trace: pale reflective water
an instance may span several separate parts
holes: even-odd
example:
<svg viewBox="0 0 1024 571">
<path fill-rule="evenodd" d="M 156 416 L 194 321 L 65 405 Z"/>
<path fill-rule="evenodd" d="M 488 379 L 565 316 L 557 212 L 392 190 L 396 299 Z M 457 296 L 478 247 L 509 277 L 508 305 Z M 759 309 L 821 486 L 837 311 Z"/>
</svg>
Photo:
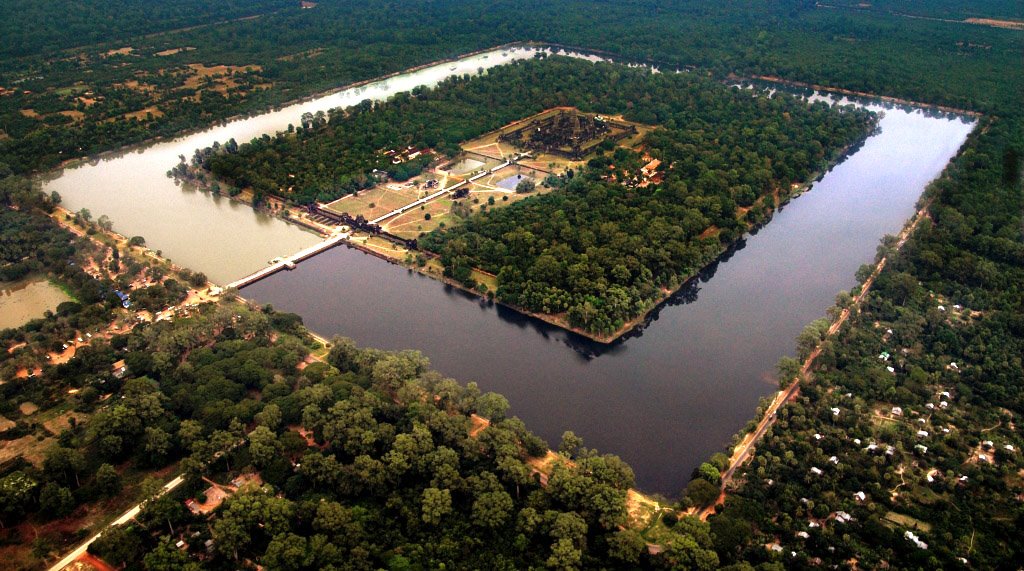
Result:
<svg viewBox="0 0 1024 571">
<path fill-rule="evenodd" d="M 54 311 L 60 303 L 73 300 L 65 292 L 44 278 L 32 277 L 12 282 L 0 282 L 0 329 L 19 327 L 32 319 L 42 317 L 46 310 Z"/>
<path fill-rule="evenodd" d="M 521 48 L 508 51 L 497 50 L 426 68 L 289 106 L 251 118 L 241 119 L 195 133 L 51 173 L 44 182 L 44 192 L 56 191 L 63 197 L 63 206 L 73 211 L 88 207 L 95 219 L 104 214 L 110 217 L 116 231 L 127 236 L 142 235 L 151 249 L 160 251 L 179 265 L 204 272 L 214 282 L 224 284 L 254 272 L 276 257 L 291 254 L 317 242 L 320 238 L 313 233 L 224 198 L 180 187 L 164 174 L 179 162 L 179 154 L 191 159 L 195 150 L 233 138 L 240 144 L 258 136 L 283 130 L 291 123 L 298 124 L 303 113 L 353 105 L 367 99 L 381 99 L 420 85 L 433 85 L 453 74 L 475 74 L 480 69 L 534 56 L 535 51 Z"/>
</svg>

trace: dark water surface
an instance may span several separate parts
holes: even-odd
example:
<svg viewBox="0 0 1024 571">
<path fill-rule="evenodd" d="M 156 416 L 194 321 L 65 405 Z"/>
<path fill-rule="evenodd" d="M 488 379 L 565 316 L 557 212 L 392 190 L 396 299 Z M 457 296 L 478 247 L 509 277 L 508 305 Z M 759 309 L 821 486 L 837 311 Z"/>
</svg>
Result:
<svg viewBox="0 0 1024 571">
<path fill-rule="evenodd" d="M 728 444 L 732 435 L 752 417 L 759 398 L 776 390 L 771 371 L 780 356 L 793 353 L 795 337 L 806 323 L 822 316 L 839 291 L 853 287 L 856 268 L 872 260 L 881 236 L 899 231 L 927 183 L 938 175 L 974 126 L 963 119 L 889 107 L 877 134 L 788 206 L 687 293 L 661 309 L 641 334 L 604 350 L 574 336 L 496 306 L 490 306 L 435 281 L 346 247 L 336 248 L 244 289 L 244 297 L 301 315 L 312 331 L 349 336 L 362 346 L 421 350 L 438 370 L 463 382 L 477 381 L 483 390 L 502 393 L 529 428 L 556 446 L 563 431 L 571 429 L 584 438 L 586 445 L 619 455 L 633 466 L 642 489 L 676 495 L 699 463 Z"/>
</svg>

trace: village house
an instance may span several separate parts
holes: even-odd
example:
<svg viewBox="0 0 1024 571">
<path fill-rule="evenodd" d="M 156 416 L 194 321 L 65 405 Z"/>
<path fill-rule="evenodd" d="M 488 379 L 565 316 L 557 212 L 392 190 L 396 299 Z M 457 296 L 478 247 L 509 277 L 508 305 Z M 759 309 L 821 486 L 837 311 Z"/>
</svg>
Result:
<svg viewBox="0 0 1024 571">
<path fill-rule="evenodd" d="M 651 177 L 655 172 L 660 165 L 661 161 L 657 159 L 653 159 L 640 169 L 645 177 Z"/>
<path fill-rule="evenodd" d="M 928 549 L 928 545 L 912 532 L 907 530 L 904 535 L 904 536 L 918 547 L 925 550 Z"/>
</svg>

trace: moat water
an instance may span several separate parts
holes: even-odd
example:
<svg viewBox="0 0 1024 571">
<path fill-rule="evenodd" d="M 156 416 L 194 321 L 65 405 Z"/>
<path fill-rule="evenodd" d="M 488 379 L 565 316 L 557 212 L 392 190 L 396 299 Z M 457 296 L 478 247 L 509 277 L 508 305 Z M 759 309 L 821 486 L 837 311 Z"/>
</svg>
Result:
<svg viewBox="0 0 1024 571">
<path fill-rule="evenodd" d="M 563 431 L 574 430 L 588 446 L 619 455 L 633 466 L 641 489 L 676 495 L 699 463 L 724 448 L 754 414 L 758 399 L 776 390 L 772 372 L 779 357 L 794 352 L 794 339 L 805 324 L 823 315 L 838 292 L 854 286 L 857 267 L 872 260 L 881 236 L 898 233 L 928 182 L 937 177 L 974 127 L 972 120 L 911 108 L 858 102 L 884 114 L 879 131 L 781 211 L 760 232 L 747 236 L 731 255 L 703 273 L 699 280 L 653 314 L 651 322 L 638 334 L 609 347 L 600 346 L 353 249 L 338 247 L 242 290 L 245 297 L 302 315 L 309 328 L 321 334 L 349 336 L 362 346 L 421 350 L 438 370 L 463 382 L 476 381 L 482 390 L 502 393 L 530 429 L 556 446 Z M 150 247 L 222 283 L 254 271 L 276 256 L 289 254 L 316 241 L 316 236 L 223 199 L 180 188 L 163 175 L 184 153 L 233 137 L 239 142 L 298 123 L 300 113 L 344 105 L 436 82 L 450 74 L 472 72 L 533 53 L 520 49 L 502 57 L 499 50 L 388 79 L 386 90 L 374 84 L 336 94 L 73 169 L 46 183 L 46 190 L 58 190 L 71 210 L 88 207 L 95 217 L 106 213 L 123 234 L 145 236 Z"/>
<path fill-rule="evenodd" d="M 283 107 L 279 110 L 233 121 L 198 132 L 114 154 L 50 173 L 43 181 L 44 192 L 58 191 L 63 200 L 63 206 L 74 212 L 87 207 L 95 218 L 105 214 L 112 220 L 114 230 L 126 236 L 143 235 L 148 246 L 179 265 L 204 272 L 214 282 L 224 284 L 254 272 L 276 257 L 290 255 L 321 240 L 316 234 L 226 198 L 195 190 L 166 176 L 167 171 L 177 164 L 181 155 L 190 160 L 195 151 L 232 138 L 241 144 L 264 134 L 285 130 L 289 124 L 299 125 L 301 114 L 354 105 L 366 99 L 380 100 L 420 85 L 434 85 L 453 74 L 476 74 L 478 70 L 534 56 L 535 51 L 522 48 L 508 51 L 496 50 L 425 68 Z"/>
<path fill-rule="evenodd" d="M 801 195 L 784 207 L 766 227 L 750 237 L 727 259 L 708 269 L 697 283 L 660 309 L 639 335 L 605 348 L 496 305 L 485 304 L 465 293 L 353 249 L 337 248 L 242 290 L 245 297 L 302 315 L 307 325 L 322 334 L 350 336 L 363 346 L 421 350 L 438 370 L 461 381 L 477 381 L 483 390 L 501 393 L 530 428 L 556 446 L 563 431 L 574 430 L 589 446 L 620 455 L 634 467 L 641 488 L 674 495 L 684 487 L 696 465 L 724 448 L 753 415 L 759 399 L 777 389 L 772 370 L 779 357 L 796 352 L 794 339 L 806 324 L 823 315 L 839 291 L 854 287 L 857 267 L 872 260 L 881 237 L 897 233 L 915 211 L 915 204 L 928 182 L 938 175 L 974 126 L 961 120 L 897 109 L 886 109 L 880 132 Z"/>
</svg>

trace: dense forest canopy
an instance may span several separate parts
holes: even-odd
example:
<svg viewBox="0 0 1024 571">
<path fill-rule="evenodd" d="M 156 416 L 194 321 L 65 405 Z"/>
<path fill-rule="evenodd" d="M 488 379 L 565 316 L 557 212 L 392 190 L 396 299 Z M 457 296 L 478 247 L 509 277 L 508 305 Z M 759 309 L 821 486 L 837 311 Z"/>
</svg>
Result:
<svg viewBox="0 0 1024 571">
<path fill-rule="evenodd" d="M 881 15 L 823 9 L 806 2 L 666 2 L 630 1 L 499 2 L 482 5 L 472 2 L 320 2 L 313 10 L 287 9 L 248 20 L 134 40 L 131 54 L 106 56 L 107 51 L 124 47 L 123 43 L 112 43 L 63 57 L 34 55 L 0 60 L 0 86 L 8 90 L 0 102 L 0 161 L 20 173 L 50 167 L 66 158 L 87 155 L 160 135 L 165 136 L 238 113 L 260 109 L 333 87 L 511 41 L 557 42 L 605 50 L 627 58 L 664 62 L 670 66 L 696 65 L 719 74 L 766 74 L 978 110 L 989 110 L 1017 102 L 1010 94 L 1024 92 L 1024 74 L 1019 67 L 1019 31 L 902 18 L 898 22 Z M 209 66 L 259 64 L 261 70 L 232 74 L 231 81 L 196 87 L 187 65 L 199 63 Z M 396 27 L 380 14 L 415 13 L 416 17 Z M 1020 12 L 1017 2 L 1002 2 L 1005 10 Z"/>
<path fill-rule="evenodd" d="M 373 169 L 392 169 L 391 160 L 380 151 L 410 145 L 455 156 L 461 143 L 516 120 L 556 106 L 572 106 L 588 112 L 625 115 L 628 120 L 667 127 L 645 141 L 652 155 L 669 160 L 692 182 L 704 174 L 704 186 L 720 172 L 728 171 L 728 186 L 746 185 L 758 196 L 782 181 L 801 181 L 830 158 L 828 151 L 849 143 L 862 114 L 829 112 L 822 103 L 810 111 L 790 97 L 758 98 L 747 92 L 727 94 L 728 88 L 692 76 L 660 74 L 608 64 L 596 64 L 565 58 L 549 58 L 545 61 L 519 62 L 489 70 L 484 77 L 459 77 L 447 79 L 435 89 L 418 88 L 375 105 L 368 100 L 356 106 L 303 117 L 295 132 L 257 138 L 237 148 L 223 144 L 224 151 L 209 157 L 204 166 L 220 177 L 259 193 L 274 194 L 303 205 L 313 200 L 326 202 L 365 186 Z M 754 163 L 772 164 L 771 168 L 743 168 Z M 715 145 L 730 150 L 726 156 Z"/>
<path fill-rule="evenodd" d="M 300 373 L 294 366 L 306 352 L 296 317 L 243 309 L 205 309 L 196 319 L 145 327 L 90 347 L 60 367 L 40 362 L 44 347 L 108 319 L 112 300 L 85 300 L 3 335 L 3 415 L 17 420 L 3 438 L 49 438 L 55 447 L 36 463 L 14 462 L 0 471 L 5 551 L 33 552 L 30 563 L 5 558 L 11 566 L 42 567 L 49 553 L 67 552 L 83 535 L 44 525 L 50 516 L 64 517 L 154 489 L 141 476 L 187 454 L 183 468 L 194 476 L 200 462 L 244 440 L 245 445 L 211 465 L 217 479 L 268 458 L 268 490 L 252 489 L 228 501 L 211 526 L 190 519 L 178 497 L 148 504 L 138 523 L 112 530 L 94 549 L 110 561 L 151 569 L 197 568 L 171 540 L 183 525 L 206 529 L 189 548 L 198 557 L 214 531 L 228 541 L 205 555 L 229 569 L 243 556 L 280 568 L 319 568 L 362 547 L 358 560 L 398 569 L 444 562 L 472 548 L 470 557 L 492 553 L 511 565 L 710 568 L 720 564 L 734 570 L 837 567 L 912 569 L 1020 568 L 1022 363 L 1024 331 L 1021 164 L 1024 151 L 1022 39 L 1019 30 L 902 17 L 892 12 L 941 18 L 988 17 L 1024 20 L 1020 2 L 879 1 L 864 10 L 835 10 L 804 1 L 712 3 L 697 1 L 323 2 L 312 9 L 285 9 L 260 18 L 146 37 L 122 35 L 170 30 L 204 19 L 230 19 L 271 7 L 276 3 L 161 3 L 149 20 L 138 19 L 134 3 L 74 3 L 71 23 L 61 19 L 69 2 L 6 2 L 0 75 L 0 179 L 4 179 L 4 263 L 34 255 L 32 271 L 55 271 L 71 237 L 28 211 L 53 207 L 9 175 L 46 169 L 64 160 L 180 131 L 336 86 L 509 41 L 561 42 L 679 66 L 692 65 L 714 76 L 761 74 L 971 109 L 986 114 L 965 149 L 929 192 L 931 216 L 898 254 L 892 254 L 859 316 L 824 346 L 814 379 L 781 413 L 708 527 L 682 518 L 663 558 L 643 556 L 645 536 L 606 530 L 592 503 L 621 493 L 628 471 L 619 467 L 562 492 L 510 485 L 518 462 L 499 463 L 479 451 L 510 452 L 526 434 L 514 421 L 499 421 L 473 446 L 453 449 L 468 421 L 459 402 L 450 417 L 435 404 L 390 399 L 392 387 L 414 395 L 429 385 L 415 363 L 385 382 L 361 367 L 374 359 L 418 363 L 416 356 L 342 351 Z M 338 427 L 362 429 L 368 443 L 362 452 L 315 435 L 318 452 L 281 421 L 309 403 Z M 423 418 L 443 424 L 427 428 L 436 455 L 458 460 L 450 495 L 427 478 L 419 458 L 405 464 L 395 450 L 424 443 Z M 304 453 L 336 476 L 337 488 L 295 492 L 280 461 Z M 69 406 L 95 417 L 52 433 L 18 408 L 30 398 L 52 415 Z M 717 499 L 721 458 L 701 467 L 682 501 L 701 506 Z M 195 63 L 262 67 L 196 88 L 187 67 Z M 110 381 L 111 364 L 123 356 L 132 374 L 126 381 Z M 40 378 L 14 380 L 14 369 L 32 364 L 43 366 Z M 458 536 L 429 526 L 462 515 Z M 353 482 L 376 486 L 363 502 L 351 496 Z M 56 58 L 51 50 L 107 41 Z M 495 532 L 485 525 L 513 512 Z M 133 53 L 106 55 L 130 42 Z M 181 490 L 199 496 L 203 484 Z M 390 14 L 407 15 L 397 27 Z M 135 79 L 152 90 L 125 85 Z"/>
<path fill-rule="evenodd" d="M 856 2 L 849 0 L 834 0 L 824 4 L 858 10 L 886 12 L 892 14 L 924 17 L 958 19 L 974 18 L 993 19 L 1005 18 L 1012 21 L 1024 22 L 1024 9 L 1017 3 L 1000 0 L 974 0 L 967 2 L 952 0 L 931 0 L 927 2 L 912 2 L 904 0 L 874 0 L 870 3 Z"/>
<path fill-rule="evenodd" d="M 69 404 L 91 420 L 86 424 L 71 424 L 47 450 L 41 468 L 26 463 L 0 477 L 4 526 L 15 526 L 26 518 L 37 523 L 69 515 L 78 504 L 115 496 L 125 485 L 114 466 L 156 469 L 179 462 L 186 480 L 177 496 L 149 500 L 135 522 L 110 530 L 89 549 L 113 564 L 149 569 L 183 568 L 189 560 L 188 550 L 171 549 L 174 534 L 184 534 L 205 568 L 237 568 L 243 561 L 257 561 L 274 569 L 502 568 L 597 566 L 627 569 L 637 564 L 669 569 L 686 560 L 711 569 L 717 562 L 706 523 L 684 521 L 673 534 L 679 544 L 652 558 L 637 531 L 627 528 L 626 493 L 633 484 L 633 471 L 616 457 L 586 449 L 572 436 L 563 448 L 565 461 L 552 465 L 544 487 L 527 460 L 545 458 L 548 446 L 514 417 L 506 417 L 507 400 L 432 372 L 426 359 L 414 350 L 396 353 L 356 348 L 350 340 L 336 339 L 327 357 L 298 369 L 309 353 L 301 318 L 267 309 L 254 311 L 242 305 L 208 304 L 187 319 L 155 323 L 93 346 L 43 382 L 77 389 Z M 232 482 L 238 475 L 259 474 L 259 483 L 237 490 L 222 505 L 214 522 L 186 510 L 182 497 L 202 497 L 210 478 Z M 117 358 L 128 370 L 120 379 L 106 375 Z M 113 391 L 122 396 L 111 404 L 98 397 Z"/>
<path fill-rule="evenodd" d="M 157 0 L 63 0 L 42 2 L 26 0 L 2 0 L 0 4 L 0 12 L 8 16 L 0 24 L 0 35 L 5 39 L 0 48 L 0 57 L 6 58 L 47 54 L 60 50 L 132 38 L 140 35 L 163 32 L 237 18 L 255 16 L 288 7 L 298 8 L 297 3 L 289 0 L 222 0 L 215 2 L 192 0 L 169 2 Z"/>
<path fill-rule="evenodd" d="M 643 74 L 636 83 L 614 86 L 622 98 L 594 109 L 606 113 L 623 112 L 627 119 L 662 125 L 644 139 L 644 152 L 662 161 L 666 180 L 656 185 L 633 187 L 616 182 L 632 161 L 624 148 L 594 159 L 582 173 L 562 179 L 556 192 L 476 215 L 457 227 L 437 230 L 422 239 L 423 247 L 440 253 L 448 275 L 467 283 L 470 267 L 478 267 L 498 276 L 498 298 L 533 312 L 565 315 L 571 326 L 602 335 L 612 335 L 712 260 L 750 226 L 770 216 L 780 189 L 784 198 L 793 184 L 804 182 L 868 132 L 874 120 L 867 112 L 804 103 L 788 96 L 763 97 L 674 74 Z"/>
</svg>

